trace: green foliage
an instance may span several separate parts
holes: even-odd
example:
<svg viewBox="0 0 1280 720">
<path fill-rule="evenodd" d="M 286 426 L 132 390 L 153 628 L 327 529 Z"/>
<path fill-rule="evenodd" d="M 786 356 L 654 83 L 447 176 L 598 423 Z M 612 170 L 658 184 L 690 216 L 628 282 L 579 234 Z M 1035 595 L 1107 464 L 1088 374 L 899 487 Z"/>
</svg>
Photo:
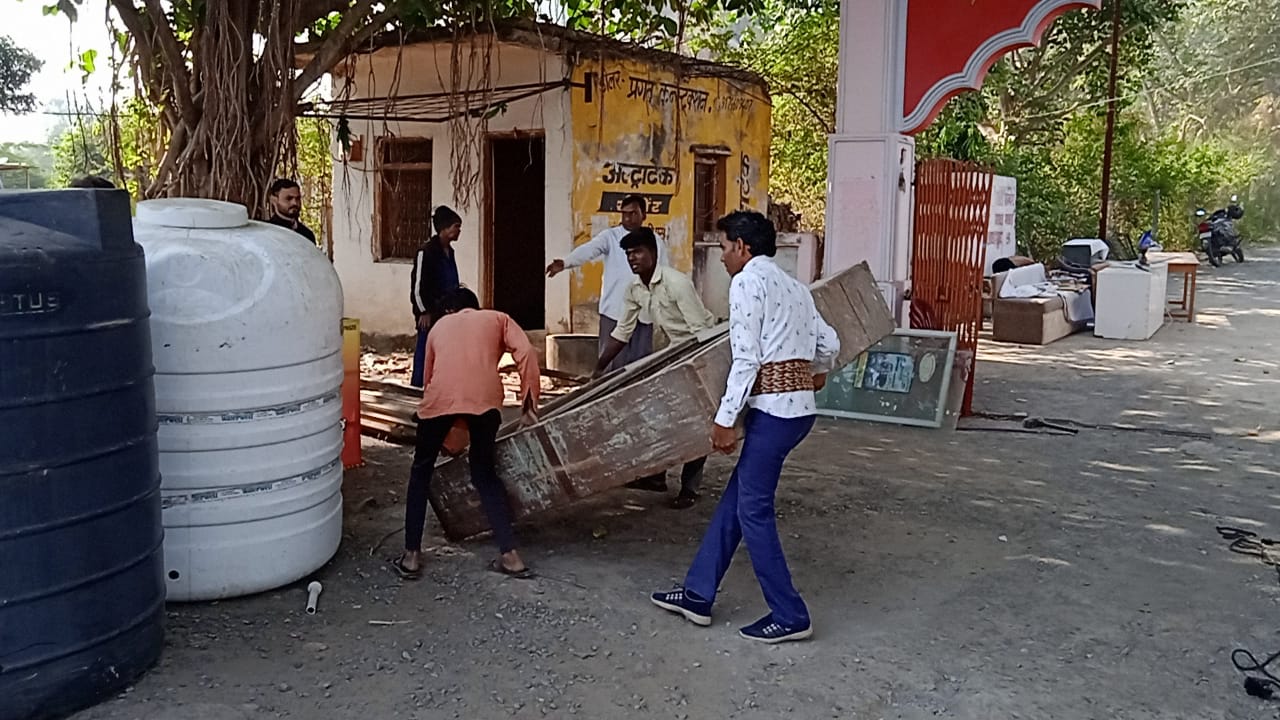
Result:
<svg viewBox="0 0 1280 720">
<path fill-rule="evenodd" d="M 1063 240 L 1073 237 L 1091 237 L 1096 235 L 1096 216 L 1071 204 L 1071 191 L 1054 171 L 1054 154 L 1052 148 L 1029 145 L 1012 145 L 998 157 L 994 166 L 997 172 L 1018 179 L 1017 198 L 1016 234 L 1020 253 L 1034 257 L 1053 258 Z"/>
<path fill-rule="evenodd" d="M 50 187 L 50 179 L 53 168 L 53 157 L 51 149 L 48 145 L 32 143 L 6 143 L 0 143 L 0 159 L 7 159 L 8 163 L 32 166 L 29 172 L 30 187 L 34 189 Z M 0 178 L 7 189 L 26 188 L 27 174 L 20 171 L 7 171 L 0 174 Z"/>
<path fill-rule="evenodd" d="M 120 157 L 132 140 L 127 137 L 112 138 L 112 155 L 106 158 L 148 197 L 185 192 L 261 208 L 267 186 L 278 169 L 281 148 L 292 149 L 298 103 L 322 77 L 357 48 L 366 47 L 381 36 L 395 40 L 398 30 L 422 28 L 482 29 L 507 19 L 533 20 L 553 6 L 530 0 L 299 0 L 286 6 L 266 2 L 228 3 L 205 0 L 107 0 L 109 30 L 113 32 L 117 48 L 125 58 L 123 77 L 132 78 L 162 126 L 166 145 L 130 174 L 130 159 Z M 658 43 L 680 45 L 687 28 L 710 24 L 713 18 L 744 15 L 764 0 L 572 0 L 564 7 L 567 23 Z M 80 129 L 82 153 L 74 153 L 74 141 L 63 142 L 65 162 L 89 166 L 98 162 L 88 141 L 100 128 Z M 45 11 L 75 17 L 84 0 L 60 0 Z M 98 63 L 94 54 L 81 55 L 76 66 L 90 73 Z M 162 176 L 147 182 L 146 175 L 154 170 Z M 139 138 L 139 152 L 150 147 Z"/>
<path fill-rule="evenodd" d="M 1236 191 L 1249 208 L 1243 226 L 1252 239 L 1275 233 L 1280 224 L 1280 187 L 1275 172 L 1280 149 L 1280 0 L 1124 0 L 1122 11 L 1120 110 L 1112 191 L 1112 236 L 1131 239 L 1151 224 L 1157 191 L 1161 199 L 1161 240 L 1172 247 L 1191 238 L 1189 214 L 1197 205 L 1220 206 Z M 115 167 L 136 194 L 150 188 L 197 187 L 254 205 L 256 189 L 281 169 L 252 164 L 281 145 L 279 126 L 295 133 L 299 180 L 315 179 L 307 194 L 307 213 L 319 213 L 331 170 L 329 125 L 307 120 L 278 125 L 263 119 L 290 107 L 306 89 L 270 82 L 271 43 L 294 42 L 328 63 L 386 27 L 470 27 L 508 18 L 543 19 L 552 6 L 527 0 L 400 0 L 389 2 L 303 0 L 296 28 L 244 27 L 242 35 L 264 37 L 241 77 L 269 79 L 244 96 L 244 118 L 253 131 L 236 149 L 214 142 L 201 152 L 236 158 L 256 179 L 183 176 L 180 183 L 153 181 L 175 123 L 184 127 L 183 139 L 226 137 L 203 126 L 225 109 L 200 107 L 204 93 L 188 97 L 185 115 L 180 97 L 201 78 L 224 77 L 190 49 L 207 38 L 209 0 L 175 0 L 165 4 L 107 0 L 144 26 L 169 30 L 178 47 L 179 63 L 147 42 L 119 34 L 120 49 L 147 83 L 140 101 L 121 110 L 118 130 L 100 121 L 70 127 L 55 143 L 55 180 Z M 1073 11 L 1054 23 L 1039 49 L 1018 50 L 994 65 L 983 90 L 956 97 L 916 140 L 920 157 L 945 156 L 985 163 L 1019 180 L 1019 238 L 1026 251 L 1044 256 L 1069 237 L 1096 235 L 1111 12 L 1109 0 L 1102 11 Z M 802 213 L 806 225 L 820 229 L 824 220 L 828 136 L 835 127 L 839 5 L 835 0 L 564 0 L 555 6 L 566 25 L 666 48 L 708 50 L 719 58 L 759 72 L 773 92 L 771 195 Z M 49 10 L 73 15 L 80 0 L 60 0 Z M 192 173 L 200 165 L 173 163 L 169 171 Z M 91 73 L 97 57 L 86 54 L 77 65 Z M 326 68 L 310 67 L 299 76 L 309 81 Z M 322 218 L 308 214 L 308 223 L 322 228 Z"/>
<path fill-rule="evenodd" d="M 1275 100 L 1280 90 L 1280 0 L 1199 0 L 1185 9 L 1184 20 L 1171 29 L 1143 79 L 1156 99 L 1157 122 L 1175 121 L 1181 133 L 1196 135 L 1226 131 L 1276 144 L 1280 110 Z"/>
<path fill-rule="evenodd" d="M 1247 210 L 1242 229 L 1252 240 L 1274 234 L 1280 199 L 1274 166 L 1280 154 L 1280 38 L 1273 29 L 1280 23 L 1280 0 L 1123 0 L 1122 17 L 1120 112 L 1114 153 L 1109 236 L 1122 248 L 1153 225 L 1158 192 L 1160 240 L 1170 247 L 1187 247 L 1193 239 L 1190 216 L 1197 206 L 1221 207 L 1233 193 L 1240 193 Z M 1051 258 L 1066 238 L 1097 236 L 1112 6 L 1109 1 L 1101 11 L 1078 11 L 1062 16 L 1047 33 L 1041 48 L 1018 50 L 995 64 L 981 91 L 964 93 L 946 105 L 935 122 L 915 137 L 918 157 L 948 157 L 985 164 L 1019 180 L 1018 237 L 1024 253 Z M 808 13 L 796 11 L 784 0 L 766 0 L 760 15 L 740 40 L 710 33 L 703 43 L 722 57 L 762 73 L 774 91 L 771 193 L 803 212 L 805 226 L 821 228 L 824 215 L 827 135 L 834 129 L 838 8 L 832 4 Z M 1218 110 L 1212 119 L 1195 120 L 1197 97 L 1174 101 L 1172 88 L 1188 85 L 1186 76 L 1255 64 L 1269 56 L 1278 61 L 1228 75 L 1238 86 L 1221 78 L 1193 83 L 1204 112 L 1209 106 Z M 1169 38 L 1178 38 L 1178 49 L 1171 51 Z M 1239 19 L 1260 17 L 1262 26 Z"/>
<path fill-rule="evenodd" d="M 303 198 L 302 221 L 314 231 L 319 239 L 329 231 L 326 212 L 331 202 L 333 167 L 333 158 L 331 152 L 331 140 L 333 128 L 328 120 L 313 118 L 300 118 L 296 120 L 297 146 L 297 179 L 301 186 Z"/>
<path fill-rule="evenodd" d="M 169 136 L 161 125 L 158 108 L 134 97 L 117 110 L 113 150 L 118 151 L 119 173 L 118 182 L 122 182 L 135 198 L 144 198 L 146 187 L 154 181 L 158 170 L 156 166 Z"/>
<path fill-rule="evenodd" d="M 994 64 L 981 92 L 987 99 L 991 111 L 986 121 L 997 134 L 1018 143 L 1055 141 L 1060 135 L 1062 122 L 1081 111 L 1095 110 L 1106 102 L 1109 71 L 1109 54 L 1114 1 L 1107 0 L 1100 11 L 1072 11 L 1059 18 L 1045 34 L 1040 47 L 1015 51 Z M 1125 78 L 1133 78 L 1135 71 L 1151 64 L 1160 36 L 1179 15 L 1185 4 L 1184 0 L 1123 0 L 1121 7 L 1122 34 L 1120 47 L 1121 93 L 1131 88 Z"/>
<path fill-rule="evenodd" d="M 52 143 L 53 159 L 51 186 L 64 188 L 71 180 L 84 175 L 98 175 L 109 179 L 128 190 L 136 198 L 143 198 L 146 188 L 155 178 L 157 158 L 161 155 L 166 138 L 155 109 L 141 100 L 133 99 L 117 110 L 115 121 L 108 114 L 86 117 L 68 126 Z"/>
<path fill-rule="evenodd" d="M 839 5 L 829 0 L 797 3 L 793 0 L 763 0 L 750 26 L 742 33 L 733 32 L 731 24 L 699 31 L 695 46 L 710 51 L 723 61 L 741 66 L 760 74 L 771 88 L 773 133 L 771 145 L 770 194 L 775 201 L 790 204 L 808 227 L 821 228 L 824 222 L 827 163 L 827 138 L 834 130 L 836 107 L 836 78 L 838 74 Z"/>
<path fill-rule="evenodd" d="M 78 19 L 78 7 L 81 0 L 58 0 L 56 3 L 43 6 L 42 11 L 45 16 L 52 16 L 60 14 L 64 14 L 73 22 Z"/>
<path fill-rule="evenodd" d="M 965 93 L 955 98 L 944 107 L 935 121 L 916 136 L 917 154 L 923 157 L 944 157 L 966 161 L 990 164 L 998 159 L 994 146 L 984 133 L 983 124 L 991 111 L 990 104 L 987 97 L 981 93 Z"/>
<path fill-rule="evenodd" d="M 109 162 L 109 138 L 105 130 L 105 124 L 100 120 L 89 119 L 73 123 L 53 142 L 52 149 L 54 158 L 52 182 L 52 187 L 65 187 L 75 178 L 86 175 L 97 175 L 111 179 L 114 175 Z"/>
<path fill-rule="evenodd" d="M 0 113 L 21 114 L 31 112 L 35 106 L 35 96 L 25 90 L 33 75 L 39 71 L 43 64 L 35 55 L 14 43 L 9 37 L 0 36 Z"/>
<path fill-rule="evenodd" d="M 771 143 L 770 194 L 774 201 L 790 204 L 793 210 L 802 216 L 802 222 L 812 227 L 822 227 L 824 223 L 826 174 L 828 167 L 826 149 L 828 132 L 813 123 L 797 100 L 783 96 L 775 99 L 773 115 L 775 127 Z"/>
<path fill-rule="evenodd" d="M 566 14 L 566 24 L 572 28 L 630 40 L 665 49 L 674 49 L 678 46 L 708 42 L 713 36 L 720 41 L 732 34 L 728 29 L 749 16 L 766 12 L 772 0 L 564 0 L 561 4 Z M 817 2 L 806 2 L 805 6 L 816 6 Z"/>
<path fill-rule="evenodd" d="M 1280 32 L 1280 0 L 1198 0 L 1185 9 L 1182 21 L 1172 28 L 1141 81 L 1150 99 L 1151 121 L 1192 142 L 1208 143 L 1250 161 L 1237 167 L 1238 181 L 1215 202 L 1220 206 L 1231 193 L 1239 193 L 1247 211 L 1239 225 L 1244 236 L 1252 240 L 1280 237 L 1280 129 Z"/>
<path fill-rule="evenodd" d="M 1121 114 L 1115 136 L 1110 216 L 1111 240 L 1122 250 L 1155 224 L 1157 196 L 1159 204 L 1159 239 L 1166 248 L 1189 249 L 1193 247 L 1192 212 L 1201 205 L 1212 208 L 1223 206 L 1231 193 L 1237 192 L 1264 169 L 1254 157 L 1218 143 L 1190 142 L 1168 132 L 1153 134 L 1139 112 Z M 1097 116 L 1079 116 L 1064 124 L 1061 143 L 1050 146 L 1006 146 L 997 153 L 996 171 L 1019 179 L 1017 234 L 1023 249 L 1034 257 L 1053 258 L 1064 240 L 1074 237 L 1096 237 L 1103 147 L 1104 118 Z"/>
<path fill-rule="evenodd" d="M 80 53 L 78 57 L 73 62 L 71 67 L 79 70 L 82 74 L 82 83 L 87 83 L 90 76 L 95 72 L 96 68 L 97 51 L 93 49 L 87 49 Z"/>
</svg>

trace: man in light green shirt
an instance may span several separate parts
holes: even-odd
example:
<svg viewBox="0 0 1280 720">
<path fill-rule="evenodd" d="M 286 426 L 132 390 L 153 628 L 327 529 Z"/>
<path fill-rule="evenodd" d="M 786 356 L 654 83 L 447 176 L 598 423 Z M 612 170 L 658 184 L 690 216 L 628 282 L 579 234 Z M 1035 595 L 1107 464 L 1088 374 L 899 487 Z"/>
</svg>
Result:
<svg viewBox="0 0 1280 720">
<path fill-rule="evenodd" d="M 657 239 L 652 229 L 642 226 L 626 235 L 620 243 L 632 271 L 638 277 L 626 288 L 622 316 L 603 349 L 594 375 L 599 376 L 626 347 L 637 325 L 642 312 L 646 312 L 652 320 L 653 327 L 663 331 L 671 344 L 678 344 L 716 325 L 714 315 L 706 309 L 689 277 L 671 268 L 658 265 Z M 697 502 L 706 457 L 687 462 L 682 471 L 681 491 L 670 505 L 677 510 L 690 507 Z M 628 487 L 659 492 L 667 491 L 665 472 L 633 481 Z"/>
<path fill-rule="evenodd" d="M 688 276 L 671 268 L 658 265 L 642 274 L 638 271 L 636 280 L 627 287 L 624 297 L 624 316 L 610 336 L 625 345 L 637 325 L 642 309 L 647 310 L 654 326 L 662 330 L 671 344 L 679 344 L 716 325 L 714 316 L 705 308 L 694 285 Z"/>
</svg>

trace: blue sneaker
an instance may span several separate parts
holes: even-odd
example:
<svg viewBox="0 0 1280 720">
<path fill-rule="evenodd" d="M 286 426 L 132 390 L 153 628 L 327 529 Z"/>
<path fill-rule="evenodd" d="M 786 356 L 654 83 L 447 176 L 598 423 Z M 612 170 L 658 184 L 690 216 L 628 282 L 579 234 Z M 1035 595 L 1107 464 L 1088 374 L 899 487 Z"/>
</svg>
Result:
<svg viewBox="0 0 1280 720">
<path fill-rule="evenodd" d="M 701 626 L 710 626 L 712 621 L 711 614 L 712 602 L 695 600 L 689 597 L 682 587 L 668 592 L 659 592 L 651 594 L 651 601 L 657 606 L 667 611 L 681 615 L 694 624 Z"/>
<path fill-rule="evenodd" d="M 801 626 L 785 626 L 775 622 L 771 613 L 752 624 L 740 629 L 739 633 L 741 637 L 769 644 L 774 644 L 807 639 L 812 636 L 812 627 L 809 622 Z"/>
</svg>

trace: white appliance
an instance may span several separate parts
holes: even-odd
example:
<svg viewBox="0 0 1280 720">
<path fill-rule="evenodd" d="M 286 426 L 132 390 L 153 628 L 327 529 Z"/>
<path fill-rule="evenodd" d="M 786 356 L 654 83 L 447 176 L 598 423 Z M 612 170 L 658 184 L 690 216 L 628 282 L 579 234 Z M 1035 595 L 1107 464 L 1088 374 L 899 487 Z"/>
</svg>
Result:
<svg viewBox="0 0 1280 720">
<path fill-rule="evenodd" d="M 1108 257 L 1110 249 L 1106 243 L 1100 239 L 1092 238 L 1075 238 L 1063 244 L 1061 254 L 1065 260 L 1079 266 L 1091 266 L 1105 261 Z"/>
<path fill-rule="evenodd" d="M 1121 340 L 1146 340 L 1153 336 L 1165 322 L 1168 267 L 1161 262 L 1144 270 L 1128 264 L 1110 266 L 1098 272 L 1095 290 L 1096 300 L 1095 335 L 1102 338 Z"/>
</svg>

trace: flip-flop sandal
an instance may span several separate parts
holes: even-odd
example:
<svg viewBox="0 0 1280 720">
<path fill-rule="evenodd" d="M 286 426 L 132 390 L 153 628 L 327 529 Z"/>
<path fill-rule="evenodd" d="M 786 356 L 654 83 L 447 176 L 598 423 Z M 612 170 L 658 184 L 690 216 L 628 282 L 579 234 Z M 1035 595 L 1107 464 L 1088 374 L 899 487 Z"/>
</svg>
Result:
<svg viewBox="0 0 1280 720">
<path fill-rule="evenodd" d="M 409 580 L 416 580 L 420 579 L 422 572 L 421 567 L 411 570 L 403 565 L 404 555 L 402 554 L 390 563 L 402 579 Z"/>
<path fill-rule="evenodd" d="M 511 570 L 502 565 L 501 558 L 495 558 L 489 565 L 489 570 L 499 574 L 517 579 L 534 579 L 536 575 L 533 570 L 527 567 L 517 571 Z"/>
</svg>

